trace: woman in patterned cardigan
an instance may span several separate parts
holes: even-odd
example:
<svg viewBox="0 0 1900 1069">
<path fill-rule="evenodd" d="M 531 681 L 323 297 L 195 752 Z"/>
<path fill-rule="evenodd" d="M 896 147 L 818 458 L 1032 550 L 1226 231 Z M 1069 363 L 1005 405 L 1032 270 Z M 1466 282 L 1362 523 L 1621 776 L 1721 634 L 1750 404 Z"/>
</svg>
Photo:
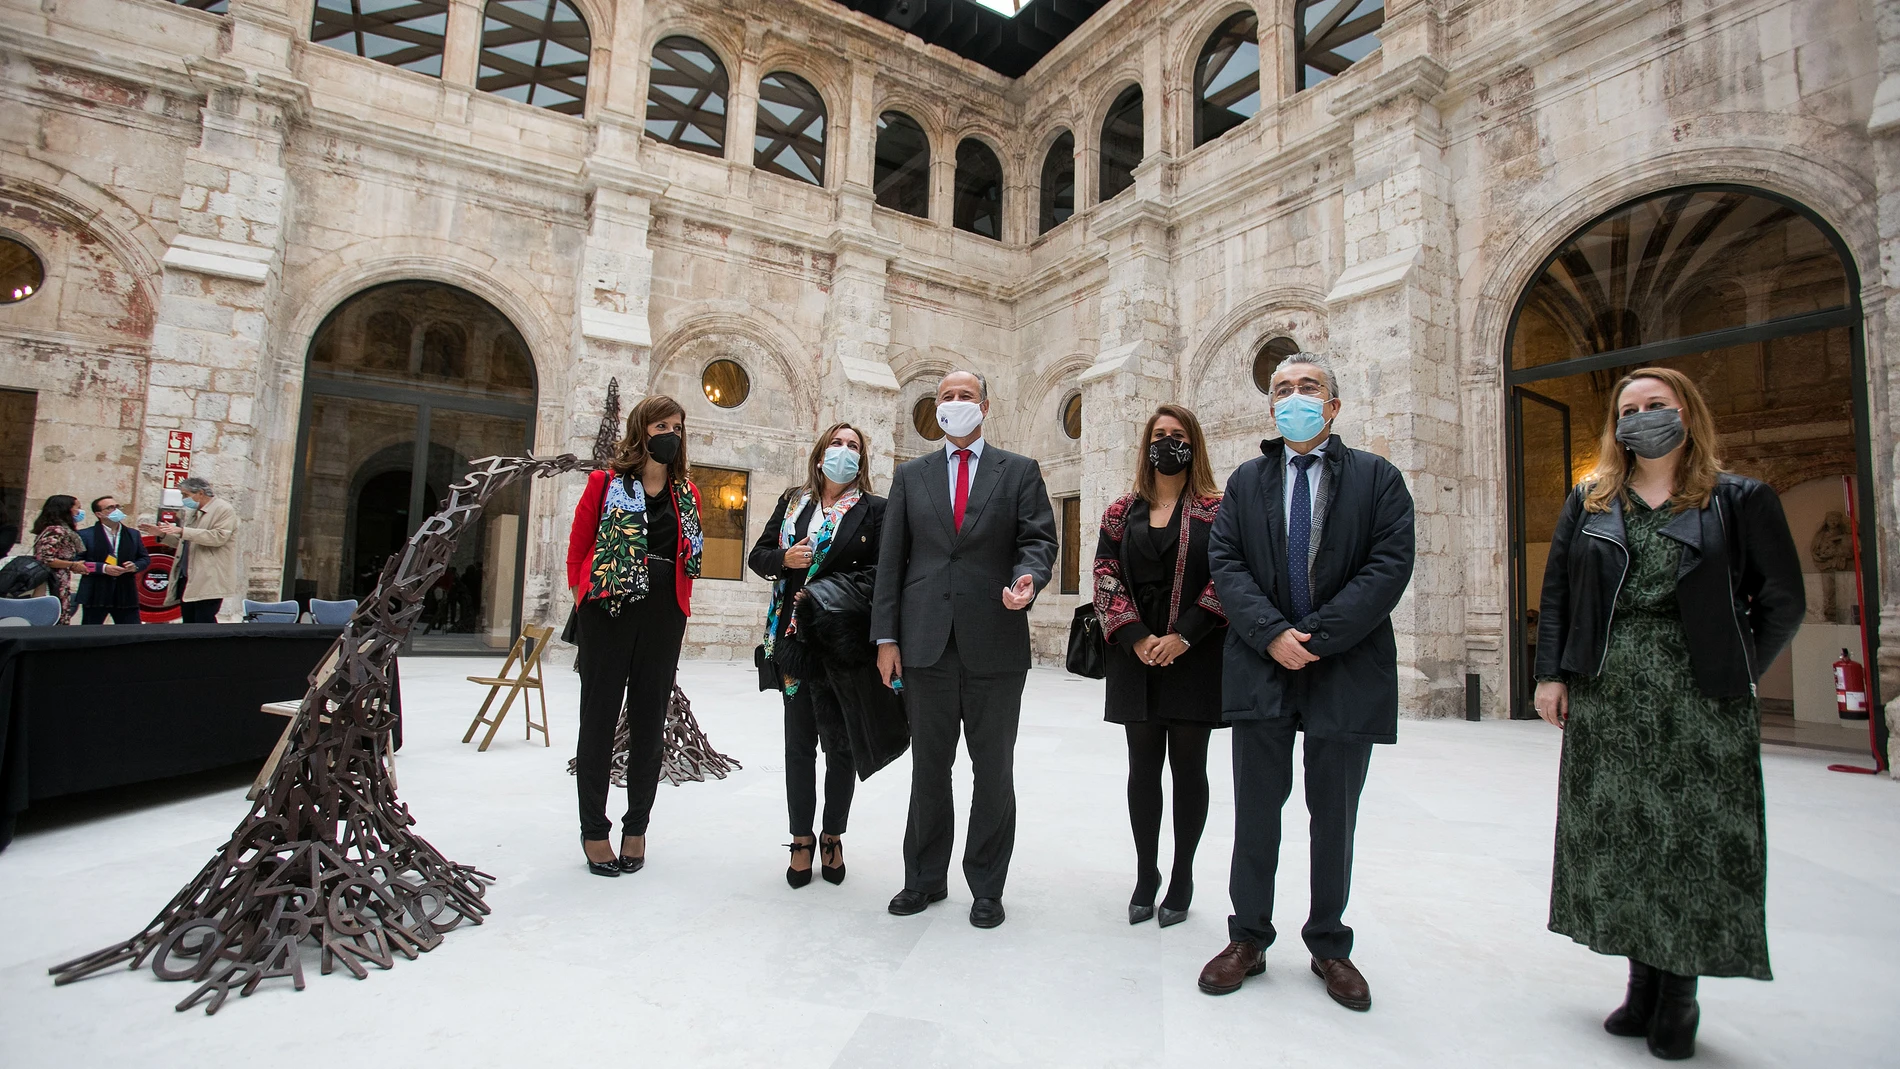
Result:
<svg viewBox="0 0 1900 1069">
<path fill-rule="evenodd" d="M 1209 808 L 1206 757 L 1211 730 L 1220 725 L 1222 656 L 1225 619 L 1210 580 L 1207 540 L 1220 503 L 1198 419 L 1185 407 L 1165 403 L 1151 416 L 1141 438 L 1134 490 L 1111 504 L 1100 521 L 1093 599 L 1107 639 L 1106 721 L 1124 725 L 1129 751 L 1128 803 L 1137 856 L 1137 883 L 1128 908 L 1131 925 L 1153 918 L 1159 885 L 1158 848 L 1162 809 L 1161 765 L 1169 763 L 1173 774 L 1175 851 L 1168 892 L 1159 909 L 1163 927 L 1183 921 L 1193 893 L 1193 859 Z"/>
<path fill-rule="evenodd" d="M 646 829 L 657 785 L 666 712 L 676 675 L 694 580 L 700 573 L 702 545 L 698 491 L 689 478 L 681 406 L 669 396 L 646 396 L 633 408 L 611 469 L 591 473 L 575 514 L 568 550 L 568 584 L 576 603 L 581 691 L 576 773 L 582 841 L 589 871 L 603 877 L 635 872 L 644 865 Z M 618 856 L 607 838 L 613 824 L 605 815 L 614 732 L 624 702 L 630 733 L 626 808 Z"/>
</svg>

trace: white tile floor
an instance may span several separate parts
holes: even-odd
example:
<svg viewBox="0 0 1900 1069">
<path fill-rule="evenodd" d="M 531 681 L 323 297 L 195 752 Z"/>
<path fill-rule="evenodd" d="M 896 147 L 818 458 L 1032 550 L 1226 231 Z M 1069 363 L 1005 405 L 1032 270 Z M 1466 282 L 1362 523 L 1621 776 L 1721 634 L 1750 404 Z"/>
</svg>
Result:
<svg viewBox="0 0 1900 1069">
<path fill-rule="evenodd" d="M 1121 789 L 1125 763 L 1119 731 L 1100 722 L 1100 685 L 1042 669 L 1032 674 L 1018 754 L 1019 838 L 1002 929 L 971 929 L 966 888 L 919 918 L 891 918 L 883 906 L 900 884 L 907 759 L 861 786 L 848 840 L 848 881 L 790 891 L 782 880 L 785 836 L 777 696 L 756 693 L 749 665 L 688 663 L 681 677 L 712 740 L 748 766 L 727 781 L 660 789 L 645 872 L 611 881 L 586 875 L 580 864 L 567 759 L 574 739 L 575 676 L 553 670 L 554 749 L 506 730 L 486 755 L 458 743 L 478 693 L 460 680 L 484 661 L 413 658 L 404 664 L 408 742 L 401 759 L 402 797 L 446 854 L 497 874 L 489 924 L 452 932 L 437 951 L 360 982 L 310 969 L 306 992 L 277 980 L 212 1017 L 170 1009 L 188 987 L 120 971 L 55 990 L 46 967 L 131 934 L 194 873 L 244 812 L 241 784 L 27 830 L 0 858 L 0 1066 L 342 1064 L 353 1056 L 373 1065 L 1088 1066 L 1322 1065 L 1597 1066 L 1652 1064 L 1639 1042 L 1608 1037 L 1597 1022 L 1619 999 L 1624 967 L 1544 930 L 1558 735 L 1539 723 L 1403 723 L 1400 745 L 1377 750 L 1361 817 L 1354 908 L 1358 961 L 1374 989 L 1374 1009 L 1355 1015 L 1328 1002 L 1295 937 L 1269 950 L 1269 971 L 1232 996 L 1211 999 L 1194 987 L 1199 966 L 1223 946 L 1231 799 L 1224 735 L 1213 746 L 1214 808 L 1197 866 L 1199 893 L 1188 922 L 1166 930 L 1124 923 L 1132 862 Z M 1826 772 L 1827 755 L 1781 751 L 1766 755 L 1771 850 L 1770 940 L 1778 981 L 1706 981 L 1699 1061 L 1716 1066 L 1893 1066 L 1900 992 L 1900 783 Z M 1296 933 L 1304 912 L 1304 840 L 1287 843 L 1280 926 Z"/>
</svg>

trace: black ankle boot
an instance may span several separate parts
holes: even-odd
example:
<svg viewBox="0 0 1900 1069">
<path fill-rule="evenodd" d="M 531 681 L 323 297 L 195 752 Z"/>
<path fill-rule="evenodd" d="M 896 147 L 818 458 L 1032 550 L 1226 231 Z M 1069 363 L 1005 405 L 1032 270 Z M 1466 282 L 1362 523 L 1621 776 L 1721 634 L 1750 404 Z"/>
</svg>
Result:
<svg viewBox="0 0 1900 1069">
<path fill-rule="evenodd" d="M 1660 986 L 1660 970 L 1630 958 L 1630 971 L 1625 1002 L 1604 1021 L 1604 1029 L 1612 1035 L 1627 1037 L 1644 1037 L 1648 1035 L 1654 1014 Z"/>
<path fill-rule="evenodd" d="M 1681 1060 L 1693 1057 L 1695 1033 L 1699 1022 L 1699 1006 L 1696 999 L 1697 978 L 1660 971 L 1660 991 L 1647 1039 L 1648 1048 L 1655 1057 L 1667 1060 Z"/>
</svg>

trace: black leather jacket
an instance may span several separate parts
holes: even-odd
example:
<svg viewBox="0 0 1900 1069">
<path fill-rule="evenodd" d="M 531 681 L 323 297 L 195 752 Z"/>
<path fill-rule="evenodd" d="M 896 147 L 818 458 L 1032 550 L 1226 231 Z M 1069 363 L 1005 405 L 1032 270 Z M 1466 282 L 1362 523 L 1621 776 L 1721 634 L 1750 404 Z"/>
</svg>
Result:
<svg viewBox="0 0 1900 1069">
<path fill-rule="evenodd" d="M 1776 493 L 1760 481 L 1726 473 L 1720 475 L 1708 506 L 1674 515 L 1662 533 L 1684 545 L 1677 576 L 1677 597 L 1695 679 L 1702 694 L 1712 698 L 1750 695 L 1763 672 L 1790 642 L 1805 616 L 1805 590 L 1797 552 Z M 1598 676 L 1603 668 L 1616 599 L 1629 569 L 1629 554 L 1620 500 L 1604 513 L 1588 513 L 1583 509 L 1584 487 L 1572 490 L 1555 530 L 1542 591 L 1535 674 L 1539 680 Z"/>
</svg>

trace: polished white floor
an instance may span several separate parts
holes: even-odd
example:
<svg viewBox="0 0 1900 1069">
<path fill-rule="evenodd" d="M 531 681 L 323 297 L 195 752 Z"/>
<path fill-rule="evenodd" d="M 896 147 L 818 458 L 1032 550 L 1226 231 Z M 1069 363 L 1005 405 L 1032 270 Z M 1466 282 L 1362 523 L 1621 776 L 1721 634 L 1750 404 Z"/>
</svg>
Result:
<svg viewBox="0 0 1900 1069">
<path fill-rule="evenodd" d="M 361 981 L 309 969 L 304 993 L 279 980 L 211 1016 L 171 1010 L 188 986 L 121 971 L 55 990 L 46 967 L 134 932 L 198 869 L 246 809 L 236 781 L 134 808 L 79 807 L 33 823 L 0 858 L 0 1065 L 10 1067 L 271 1065 L 536 1066 L 1600 1066 L 1652 1064 L 1640 1042 L 1607 1037 L 1597 1022 L 1619 999 L 1624 967 L 1544 930 L 1558 734 L 1539 723 L 1404 722 L 1399 745 L 1377 750 L 1362 810 L 1352 920 L 1375 1006 L 1357 1015 L 1328 1002 L 1295 937 L 1269 950 L 1269 971 L 1229 997 L 1205 997 L 1194 986 L 1199 966 L 1223 946 L 1232 805 L 1224 735 L 1213 746 L 1214 807 L 1197 866 L 1199 890 L 1189 921 L 1167 930 L 1124 923 L 1132 866 L 1124 806 L 1121 732 L 1100 722 L 1101 685 L 1041 669 L 1031 675 L 1018 751 L 1019 835 L 1002 929 L 969 927 L 965 887 L 919 918 L 889 917 L 883 906 L 900 884 L 907 762 L 861 785 L 848 839 L 848 881 L 787 889 L 778 699 L 757 693 L 749 665 L 688 663 L 681 677 L 712 740 L 747 766 L 727 781 L 660 788 L 645 872 L 608 881 L 581 869 L 570 777 L 577 686 L 571 671 L 553 669 L 554 748 L 506 729 L 486 755 L 458 743 L 478 694 L 461 676 L 490 667 L 477 660 L 415 658 L 404 662 L 407 744 L 400 762 L 402 796 L 437 846 L 498 876 L 489 923 L 452 932 L 438 950 Z M 1771 847 L 1770 928 L 1777 982 L 1705 981 L 1699 1063 L 1722 1066 L 1894 1066 L 1900 1002 L 1900 783 L 1825 771 L 1830 755 L 1778 750 L 1765 756 Z M 1305 844 L 1295 790 L 1278 923 L 1296 933 L 1304 914 Z"/>
</svg>

